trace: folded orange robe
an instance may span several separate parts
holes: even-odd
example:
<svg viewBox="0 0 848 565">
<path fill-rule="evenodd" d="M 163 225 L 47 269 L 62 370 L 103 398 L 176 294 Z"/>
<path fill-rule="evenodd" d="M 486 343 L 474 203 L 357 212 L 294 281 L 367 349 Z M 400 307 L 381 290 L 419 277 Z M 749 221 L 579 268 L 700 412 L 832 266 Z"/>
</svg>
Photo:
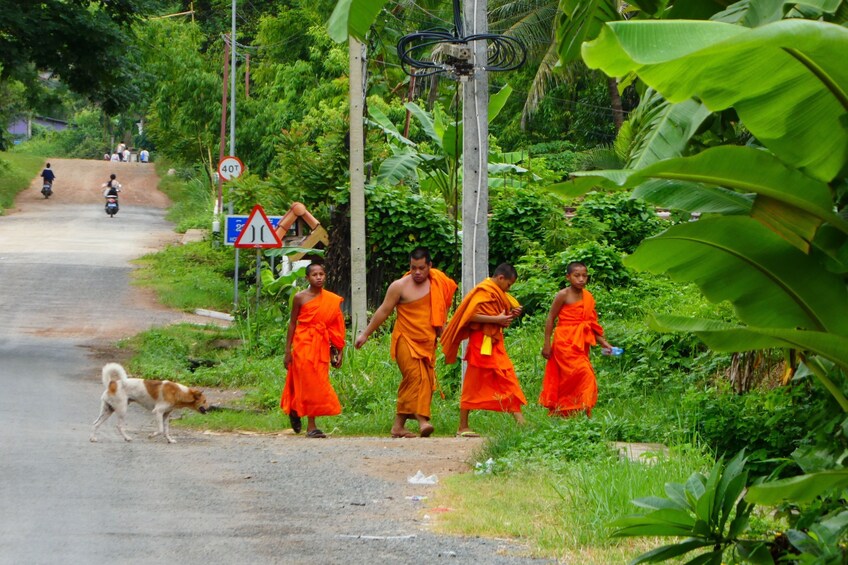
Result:
<svg viewBox="0 0 848 565">
<path fill-rule="evenodd" d="M 445 324 L 448 310 L 454 293 L 457 287 L 455 282 L 440 271 L 430 268 L 430 294 L 410 303 L 397 305 L 397 317 L 392 334 L 391 357 L 396 360 L 402 375 L 398 391 L 397 414 L 430 416 L 432 395 L 436 388 L 435 369 L 436 328 L 440 328 Z"/>
<path fill-rule="evenodd" d="M 520 411 L 521 406 L 527 403 L 518 381 L 513 365 L 505 350 L 501 325 L 471 322 L 471 318 L 476 314 L 495 316 L 517 306 L 516 300 L 503 291 L 490 278 L 483 281 L 468 293 L 457 309 L 441 338 L 442 347 L 447 363 L 456 362 L 459 345 L 465 339 L 469 340 L 465 358 L 468 363 L 463 383 L 460 404 L 460 409 L 511 412 Z"/>
<path fill-rule="evenodd" d="M 552 413 L 566 413 L 574 411 L 585 411 L 591 417 L 591 410 L 596 405 L 598 391 L 595 374 L 589 359 L 589 351 L 591 346 L 596 344 L 596 334 L 603 335 L 603 330 L 597 321 L 594 297 L 584 288 L 582 301 L 563 306 L 559 313 L 552 341 L 552 353 L 547 362 L 539 402 Z"/>
<path fill-rule="evenodd" d="M 343 315 L 339 306 L 344 298 L 326 290 L 322 290 L 320 295 L 303 304 L 299 313 L 292 343 L 292 361 L 289 365 L 280 403 L 282 410 L 287 414 L 294 410 L 301 416 L 327 416 L 341 414 L 341 408 L 338 398 L 329 380 L 330 344 L 341 350 L 345 344 L 345 328 Z"/>
</svg>

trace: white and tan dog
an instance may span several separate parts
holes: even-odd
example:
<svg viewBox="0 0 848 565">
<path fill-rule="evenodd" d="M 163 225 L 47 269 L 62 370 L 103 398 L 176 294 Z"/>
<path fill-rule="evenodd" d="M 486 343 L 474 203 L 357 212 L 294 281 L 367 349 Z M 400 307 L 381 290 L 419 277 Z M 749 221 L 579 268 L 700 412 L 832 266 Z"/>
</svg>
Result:
<svg viewBox="0 0 848 565">
<path fill-rule="evenodd" d="M 101 398 L 101 413 L 93 425 L 90 441 L 95 442 L 98 429 L 113 413 L 117 414 L 117 429 L 126 441 L 132 441 L 124 430 L 124 421 L 129 403 L 136 402 L 154 414 L 158 424 L 158 430 L 149 436 L 163 435 L 169 443 L 177 443 L 169 436 L 169 419 L 174 409 L 189 408 L 204 414 L 208 407 L 206 399 L 202 391 L 169 381 L 151 380 L 128 377 L 124 368 L 118 363 L 107 363 L 102 370 L 102 379 L 105 390 Z"/>
</svg>

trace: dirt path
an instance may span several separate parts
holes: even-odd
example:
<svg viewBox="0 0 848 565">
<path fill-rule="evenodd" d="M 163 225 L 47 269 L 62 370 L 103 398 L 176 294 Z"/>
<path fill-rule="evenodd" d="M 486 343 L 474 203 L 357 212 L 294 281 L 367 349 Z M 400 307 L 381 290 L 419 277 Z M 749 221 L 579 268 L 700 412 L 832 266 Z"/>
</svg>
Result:
<svg viewBox="0 0 848 565">
<path fill-rule="evenodd" d="M 98 412 L 100 391 L 99 370 L 117 339 L 151 327 L 194 318 L 156 305 L 151 295 L 130 284 L 132 259 L 178 240 L 163 215 L 168 199 L 155 190 L 157 180 L 151 165 L 53 159 L 57 179 L 54 198 L 41 199 L 37 180 L 19 197 L 11 214 L 0 218 L 0 391 L 0 477 L 0 563 L 100 562 L 143 563 L 177 559 L 182 563 L 432 563 L 446 560 L 471 563 L 529 563 L 520 544 L 477 538 L 460 538 L 434 534 L 425 504 L 406 497 L 426 496 L 439 486 L 411 485 L 406 479 L 418 471 L 440 478 L 464 470 L 480 440 L 448 438 L 409 439 L 335 437 L 313 441 L 281 430 L 277 435 L 222 434 L 176 428 L 176 446 L 146 439 L 154 424 L 149 415 L 131 405 L 127 429 L 136 440 L 129 445 L 118 438 L 110 422 L 103 428 L 99 444 L 88 443 L 89 426 Z M 125 187 L 120 213 L 113 219 L 104 214 L 100 186 L 114 170 Z"/>
<path fill-rule="evenodd" d="M 120 197 L 122 206 L 143 206 L 163 209 L 169 207 L 170 202 L 166 195 L 157 190 L 158 181 L 153 164 L 127 163 L 77 159 L 48 159 L 55 174 L 54 194 L 49 200 L 63 204 L 103 204 L 102 186 L 113 172 L 123 187 Z M 44 199 L 40 192 L 41 179 L 37 176 L 32 182 L 29 190 L 22 192 L 16 200 L 14 208 L 6 213 L 36 210 Z"/>
</svg>

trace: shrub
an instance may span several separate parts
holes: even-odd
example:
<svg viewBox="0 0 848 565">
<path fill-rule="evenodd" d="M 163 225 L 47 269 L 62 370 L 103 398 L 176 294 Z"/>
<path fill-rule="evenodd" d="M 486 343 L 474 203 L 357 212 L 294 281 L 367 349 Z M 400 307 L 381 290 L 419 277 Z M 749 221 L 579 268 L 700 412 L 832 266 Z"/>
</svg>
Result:
<svg viewBox="0 0 848 565">
<path fill-rule="evenodd" d="M 403 274 L 408 266 L 410 251 L 419 246 L 428 248 L 436 266 L 454 278 L 458 278 L 460 266 L 460 249 L 454 233 L 453 222 L 447 217 L 442 199 L 423 195 L 413 194 L 403 187 L 380 187 L 366 189 L 367 260 L 369 276 L 373 270 L 384 274 L 378 285 L 384 292 L 390 281 Z"/>
<path fill-rule="evenodd" d="M 572 222 L 576 226 L 580 226 L 589 218 L 593 218 L 605 224 L 607 228 L 606 241 L 625 253 L 632 253 L 642 240 L 658 233 L 665 227 L 662 221 L 657 217 L 654 209 L 641 200 L 631 199 L 624 193 L 604 193 L 592 192 L 587 195 L 580 205 Z"/>
<path fill-rule="evenodd" d="M 564 211 L 560 201 L 545 191 L 532 188 L 522 188 L 518 189 L 503 189 L 492 201 L 493 212 L 489 224 L 489 261 L 491 269 L 504 262 L 515 264 L 530 248 L 532 242 L 537 242 L 544 238 L 546 223 L 553 221 L 565 222 Z"/>
<path fill-rule="evenodd" d="M 803 386 L 780 387 L 768 390 L 757 390 L 741 395 L 734 394 L 726 381 L 719 381 L 712 386 L 690 389 L 682 399 L 682 412 L 688 419 L 686 426 L 696 432 L 700 439 L 720 454 L 733 454 L 744 448 L 749 451 L 751 459 L 759 460 L 788 457 L 801 443 L 807 432 L 807 422 L 815 418 L 818 409 L 815 401 Z"/>
<path fill-rule="evenodd" d="M 599 285 L 610 287 L 627 285 L 632 278 L 629 269 L 624 266 L 622 262 L 621 252 L 614 246 L 592 241 L 570 247 L 559 255 L 559 259 L 554 268 L 555 275 L 564 281 L 566 276 L 567 265 L 574 261 L 581 261 L 587 265 L 591 284 Z"/>
</svg>

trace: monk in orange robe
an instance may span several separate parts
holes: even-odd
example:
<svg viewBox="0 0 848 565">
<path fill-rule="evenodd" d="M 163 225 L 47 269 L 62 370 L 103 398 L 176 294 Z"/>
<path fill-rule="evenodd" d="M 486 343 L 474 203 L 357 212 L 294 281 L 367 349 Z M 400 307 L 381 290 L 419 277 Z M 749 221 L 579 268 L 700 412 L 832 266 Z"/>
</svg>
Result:
<svg viewBox="0 0 848 565">
<path fill-rule="evenodd" d="M 606 351 L 611 351 L 612 347 L 605 339 L 603 329 L 598 323 L 594 298 L 585 287 L 588 281 L 588 273 L 585 264 L 573 261 L 567 267 L 567 279 L 570 285 L 557 294 L 552 304 L 546 323 L 542 355 L 547 361 L 539 403 L 548 409 L 551 415 L 569 415 L 584 411 L 590 418 L 592 408 L 596 405 L 598 391 L 595 374 L 589 360 L 589 351 L 591 346 L 599 342 Z M 555 321 L 557 328 L 553 331 Z M 553 343 L 550 337 L 553 332 Z"/>
<path fill-rule="evenodd" d="M 450 364 L 456 361 L 459 344 L 465 339 L 469 340 L 465 358 L 467 366 L 463 382 L 460 404 L 460 420 L 457 437 L 479 437 L 468 425 L 468 417 L 471 410 L 487 410 L 511 413 L 521 425 L 524 421 L 520 408 L 527 403 L 518 381 L 513 365 L 505 350 L 503 331 L 522 310 L 517 301 L 507 292 L 517 278 L 517 273 L 511 265 L 503 264 L 496 268 L 493 275 L 479 284 L 466 295 L 454 314 L 441 338 L 442 346 L 446 361 Z"/>
<path fill-rule="evenodd" d="M 373 332 L 386 320 L 394 309 L 398 312 L 391 338 L 391 358 L 396 361 L 402 375 L 398 391 L 396 414 L 390 434 L 397 438 L 417 437 L 404 426 L 408 419 L 418 420 L 420 437 L 429 437 L 435 429 L 430 422 L 432 395 L 436 389 L 435 366 L 435 353 L 437 340 L 447 320 L 447 313 L 457 286 L 455 282 L 442 272 L 432 267 L 429 251 L 424 248 L 417 248 L 410 255 L 410 270 L 406 275 L 390 284 L 383 302 L 355 342 L 355 348 L 361 348 Z"/>
<path fill-rule="evenodd" d="M 288 369 L 280 404 L 283 411 L 289 415 L 295 434 L 302 430 L 301 416 L 308 417 L 307 437 L 314 438 L 328 437 L 317 426 L 316 417 L 337 415 L 341 413 L 341 406 L 329 379 L 329 365 L 338 368 L 342 362 L 345 334 L 344 318 L 340 308 L 343 298 L 323 288 L 326 275 L 322 264 L 314 263 L 307 267 L 306 277 L 310 287 L 296 294 L 294 298 L 288 330 L 284 364 Z"/>
</svg>

